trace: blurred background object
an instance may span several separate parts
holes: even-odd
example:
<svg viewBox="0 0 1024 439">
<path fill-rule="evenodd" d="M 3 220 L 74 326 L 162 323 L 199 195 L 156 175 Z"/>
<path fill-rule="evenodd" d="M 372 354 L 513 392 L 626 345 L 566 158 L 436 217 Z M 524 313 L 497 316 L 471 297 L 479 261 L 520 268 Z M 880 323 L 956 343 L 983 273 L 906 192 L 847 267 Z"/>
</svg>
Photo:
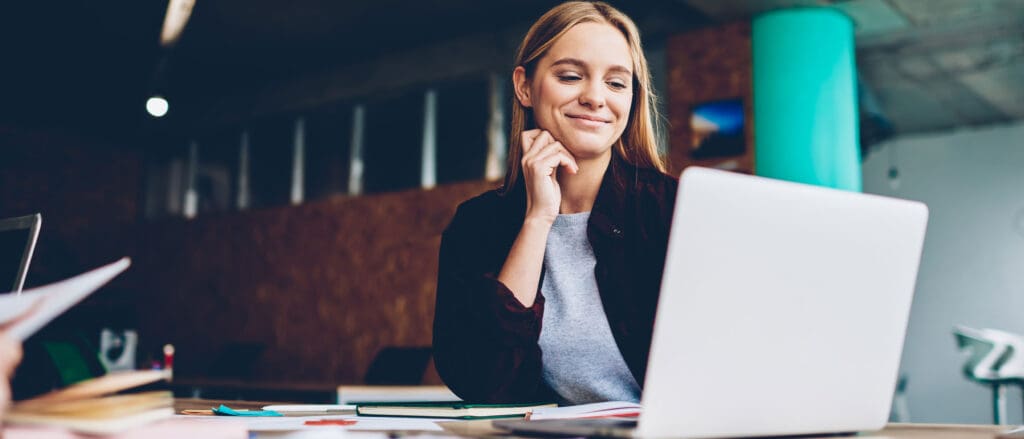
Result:
<svg viewBox="0 0 1024 439">
<path fill-rule="evenodd" d="M 992 393 L 993 424 L 1007 424 L 1007 387 L 1013 385 L 1020 387 L 1024 386 L 1024 337 L 996 329 L 977 329 L 958 325 L 953 331 L 958 347 L 968 355 L 963 367 L 964 376 L 973 381 L 991 388 Z"/>
</svg>

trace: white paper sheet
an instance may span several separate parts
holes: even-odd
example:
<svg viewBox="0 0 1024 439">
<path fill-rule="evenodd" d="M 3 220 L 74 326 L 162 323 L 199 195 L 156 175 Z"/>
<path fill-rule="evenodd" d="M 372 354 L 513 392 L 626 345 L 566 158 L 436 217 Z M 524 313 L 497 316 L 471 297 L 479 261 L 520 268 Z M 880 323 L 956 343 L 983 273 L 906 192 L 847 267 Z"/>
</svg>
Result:
<svg viewBox="0 0 1024 439">
<path fill-rule="evenodd" d="M 37 306 L 26 318 L 19 320 L 8 329 L 7 335 L 22 342 L 55 318 L 121 273 L 130 266 L 130 259 L 126 257 L 115 262 L 62 281 L 26 290 L 19 295 L 8 294 L 0 295 L 0 325 L 16 320 L 32 307 Z"/>
<path fill-rule="evenodd" d="M 638 403 L 619 401 L 609 401 L 605 402 L 593 403 L 561 407 L 539 408 L 533 410 L 529 419 L 534 420 L 553 419 L 589 418 L 596 417 L 607 417 L 639 414 L 641 407 Z"/>
<path fill-rule="evenodd" d="M 267 432 L 253 433 L 252 439 L 363 439 L 395 439 L 396 435 L 381 431 L 377 432 L 355 431 L 339 429 L 326 430 L 323 429 L 319 430 L 306 430 L 282 432 Z M 452 439 L 454 436 L 445 433 L 437 434 L 427 432 L 408 435 L 417 439 Z"/>
<path fill-rule="evenodd" d="M 308 416 L 329 415 L 355 414 L 356 405 L 346 404 L 279 404 L 275 405 L 269 405 L 262 407 L 263 410 L 274 411 L 278 412 L 286 416 L 299 416 L 304 415 Z"/>
<path fill-rule="evenodd" d="M 452 421 L 448 419 L 416 418 L 381 417 L 361 417 L 354 415 L 263 417 L 196 416 L 192 415 L 178 415 L 208 422 L 241 422 L 245 423 L 250 432 L 279 432 L 315 430 L 344 430 L 353 432 L 360 431 L 444 431 L 435 421 Z M 355 421 L 355 424 L 342 426 L 338 425 L 306 425 L 305 422 L 311 420 L 342 420 Z"/>
</svg>

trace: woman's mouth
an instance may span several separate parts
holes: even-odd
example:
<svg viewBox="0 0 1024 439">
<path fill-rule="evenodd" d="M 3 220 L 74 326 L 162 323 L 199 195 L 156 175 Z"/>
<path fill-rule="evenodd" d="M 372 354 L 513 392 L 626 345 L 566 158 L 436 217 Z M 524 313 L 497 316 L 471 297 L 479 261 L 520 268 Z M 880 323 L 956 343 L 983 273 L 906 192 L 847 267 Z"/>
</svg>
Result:
<svg viewBox="0 0 1024 439">
<path fill-rule="evenodd" d="M 597 128 L 602 127 L 611 122 L 610 121 L 597 116 L 574 114 L 567 114 L 566 116 L 576 125 L 588 128 Z"/>
</svg>

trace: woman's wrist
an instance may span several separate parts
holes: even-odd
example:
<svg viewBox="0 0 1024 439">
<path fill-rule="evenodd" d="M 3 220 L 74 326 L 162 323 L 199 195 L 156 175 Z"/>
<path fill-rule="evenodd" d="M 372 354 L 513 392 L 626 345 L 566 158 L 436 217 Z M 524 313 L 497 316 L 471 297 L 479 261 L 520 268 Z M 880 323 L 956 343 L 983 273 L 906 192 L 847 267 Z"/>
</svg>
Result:
<svg viewBox="0 0 1024 439">
<path fill-rule="evenodd" d="M 542 229 L 546 231 L 551 228 L 557 215 L 539 214 L 527 214 L 524 220 L 523 229 L 530 228 Z"/>
</svg>

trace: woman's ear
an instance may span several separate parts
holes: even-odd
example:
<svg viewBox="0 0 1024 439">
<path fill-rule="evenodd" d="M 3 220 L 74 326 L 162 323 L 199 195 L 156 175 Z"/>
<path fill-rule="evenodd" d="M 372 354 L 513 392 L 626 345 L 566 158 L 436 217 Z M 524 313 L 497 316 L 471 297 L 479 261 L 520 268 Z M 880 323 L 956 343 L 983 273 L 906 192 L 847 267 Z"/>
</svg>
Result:
<svg viewBox="0 0 1024 439">
<path fill-rule="evenodd" d="M 517 66 L 513 72 L 513 86 L 516 97 L 523 106 L 528 108 L 532 107 L 532 102 L 530 98 L 530 84 L 523 66 Z"/>
</svg>

